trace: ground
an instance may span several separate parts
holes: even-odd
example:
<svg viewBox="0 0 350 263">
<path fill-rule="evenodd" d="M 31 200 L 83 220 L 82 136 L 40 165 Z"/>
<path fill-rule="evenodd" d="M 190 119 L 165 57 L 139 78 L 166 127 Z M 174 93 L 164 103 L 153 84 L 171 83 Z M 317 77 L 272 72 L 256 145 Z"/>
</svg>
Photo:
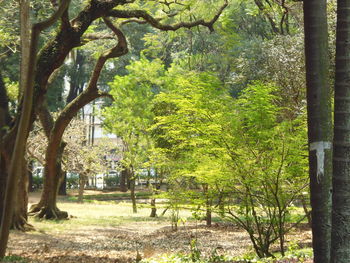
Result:
<svg viewBox="0 0 350 263">
<path fill-rule="evenodd" d="M 185 210 L 179 216 L 185 220 L 180 221 L 178 231 L 172 231 L 168 211 L 165 216 L 154 219 L 149 217 L 150 208 L 143 204 L 137 214 L 133 214 L 131 206 L 127 201 L 92 201 L 82 204 L 75 203 L 65 198 L 58 203 L 59 208 L 70 213 L 70 219 L 62 221 L 40 221 L 30 218 L 30 223 L 35 225 L 36 231 L 24 233 L 15 231 L 11 232 L 8 250 L 8 255 L 14 255 L 26 258 L 28 262 L 55 262 L 59 263 L 72 262 L 135 262 L 138 252 L 144 258 L 159 256 L 163 254 L 180 252 L 189 253 L 191 240 L 197 239 L 198 247 L 203 255 L 210 255 L 216 249 L 218 253 L 236 256 L 245 254 L 251 250 L 249 239 L 246 233 L 231 224 L 216 223 L 211 227 L 207 227 L 201 222 L 185 219 L 190 218 L 191 213 Z M 310 242 L 310 230 L 298 229 L 289 239 L 297 237 L 300 244 L 306 247 Z M 37 195 L 30 195 L 30 203 L 37 201 Z"/>
</svg>

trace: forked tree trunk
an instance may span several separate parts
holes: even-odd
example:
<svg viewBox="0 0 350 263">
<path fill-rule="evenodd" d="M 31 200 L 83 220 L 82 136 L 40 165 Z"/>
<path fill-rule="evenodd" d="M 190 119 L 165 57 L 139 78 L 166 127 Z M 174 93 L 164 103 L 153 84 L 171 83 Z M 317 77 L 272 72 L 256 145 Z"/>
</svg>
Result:
<svg viewBox="0 0 350 263">
<path fill-rule="evenodd" d="M 309 153 L 309 166 L 310 188 L 310 194 L 312 210 L 312 231 L 313 235 L 312 239 L 314 255 L 314 262 L 321 263 L 329 263 L 330 255 L 331 212 L 331 189 L 332 167 L 332 153 L 331 144 L 332 140 L 331 95 L 331 91 L 329 83 L 329 63 L 328 42 L 327 19 L 327 0 L 308 0 L 303 2 L 304 7 L 305 46 L 307 97 L 308 131 Z"/>
<path fill-rule="evenodd" d="M 336 44 L 336 61 L 335 84 L 334 121 L 334 150 L 333 165 L 334 169 L 333 182 L 333 201 L 332 220 L 331 263 L 346 263 L 350 262 L 350 168 L 350 146 L 349 142 L 350 136 L 350 48 L 350 0 L 338 0 Z"/>
</svg>

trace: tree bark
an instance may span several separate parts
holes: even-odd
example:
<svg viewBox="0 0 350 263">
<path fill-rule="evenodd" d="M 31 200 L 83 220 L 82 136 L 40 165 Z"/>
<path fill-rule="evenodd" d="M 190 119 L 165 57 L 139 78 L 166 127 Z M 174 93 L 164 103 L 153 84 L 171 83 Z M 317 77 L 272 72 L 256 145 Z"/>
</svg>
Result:
<svg viewBox="0 0 350 263">
<path fill-rule="evenodd" d="M 24 63 L 26 70 L 24 70 L 26 76 L 21 76 L 20 90 L 23 90 L 23 95 L 20 101 L 18 112 L 19 112 L 18 118 L 14 128 L 15 138 L 15 142 L 11 159 L 6 187 L 4 207 L 1 221 L 0 236 L 0 259 L 4 258 L 7 245 L 11 223 L 13 216 L 13 204 L 16 197 L 18 183 L 23 165 L 22 161 L 23 161 L 25 154 L 27 140 L 29 133 L 33 117 L 34 79 L 35 74 L 38 42 L 38 39 L 41 31 L 53 25 L 56 21 L 68 7 L 69 3 L 69 0 L 62 0 L 59 7 L 51 17 L 44 21 L 34 24 L 31 31 L 30 49 L 28 61 Z M 29 1 L 24 1 L 19 4 L 21 4 L 21 12 L 29 12 Z"/>
<path fill-rule="evenodd" d="M 129 174 L 130 188 L 130 195 L 132 203 L 133 211 L 133 213 L 137 213 L 137 206 L 135 192 L 135 180 L 136 182 L 134 175 L 133 170 L 132 172 L 129 168 L 128 170 L 129 170 L 128 174 Z"/>
<path fill-rule="evenodd" d="M 34 230 L 34 227 L 27 222 L 28 218 L 27 212 L 28 208 L 28 175 L 27 164 L 25 160 L 23 160 L 22 174 L 22 178 L 19 180 L 18 191 L 15 206 L 14 204 L 14 209 L 11 228 L 12 229 L 23 231 L 27 231 Z"/>
<path fill-rule="evenodd" d="M 84 174 L 80 174 L 79 177 L 79 186 L 78 201 L 79 203 L 83 203 L 83 197 L 85 185 L 87 180 L 87 176 Z"/>
<path fill-rule="evenodd" d="M 128 189 L 127 184 L 127 179 L 128 175 L 127 170 L 124 166 L 124 168 L 121 172 L 120 183 L 120 191 L 123 192 L 127 192 Z"/>
<path fill-rule="evenodd" d="M 157 199 L 153 198 L 151 200 L 151 212 L 150 217 L 157 217 L 157 211 L 156 204 L 156 200 Z"/>
<path fill-rule="evenodd" d="M 310 194 L 312 210 L 312 225 L 314 257 L 314 262 L 323 263 L 328 263 L 330 258 L 331 209 L 331 189 L 332 167 L 332 154 L 331 145 L 332 139 L 331 96 L 331 91 L 329 83 L 329 65 L 328 42 L 327 19 L 327 0 L 309 0 L 304 2 L 305 55 L 306 63 L 307 105 L 308 126 L 309 160 Z"/>
<path fill-rule="evenodd" d="M 57 194 L 59 185 L 61 178 L 61 162 L 65 144 L 61 143 L 57 145 L 57 144 L 50 141 L 47 148 L 46 152 L 44 172 L 44 176 L 43 189 L 39 203 L 34 205 L 30 209 L 30 214 L 39 217 L 37 218 L 52 219 L 63 219 L 68 217 L 68 212 L 60 211 L 57 207 Z"/>
<path fill-rule="evenodd" d="M 2 218 L 2 217 L 4 206 L 5 195 L 7 178 L 8 176 L 8 164 L 4 155 L 0 154 L 0 218 Z"/>
<path fill-rule="evenodd" d="M 350 44 L 350 0 L 338 0 L 337 19 L 336 46 L 336 59 L 335 82 L 334 123 L 334 150 L 333 165 L 334 169 L 333 182 L 333 199 L 332 220 L 331 263 L 341 263 L 350 262 L 350 219 L 349 215 L 350 211 L 350 146 L 349 142 L 350 136 Z"/>
<path fill-rule="evenodd" d="M 62 173 L 62 178 L 59 188 L 58 195 L 65 196 L 67 195 L 67 177 L 66 172 L 61 171 Z"/>
</svg>

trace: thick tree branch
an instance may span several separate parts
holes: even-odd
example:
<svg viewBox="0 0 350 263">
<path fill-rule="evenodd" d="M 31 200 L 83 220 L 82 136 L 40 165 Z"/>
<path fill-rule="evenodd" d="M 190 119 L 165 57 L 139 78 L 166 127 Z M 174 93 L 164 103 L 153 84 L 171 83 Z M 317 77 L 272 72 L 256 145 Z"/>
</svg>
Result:
<svg viewBox="0 0 350 263">
<path fill-rule="evenodd" d="M 65 107 L 60 114 L 54 124 L 52 129 L 49 143 L 59 145 L 64 132 L 66 128 L 70 122 L 82 107 L 83 107 L 92 101 L 100 97 L 106 96 L 111 97 L 108 93 L 100 92 L 97 87 L 97 83 L 103 67 L 107 60 L 111 58 L 119 57 L 125 55 L 128 51 L 126 38 L 120 29 L 114 26 L 112 22 L 106 18 L 103 19 L 105 23 L 113 32 L 116 35 L 118 42 L 116 46 L 104 52 L 99 58 L 96 63 L 90 79 L 86 89 L 77 97 Z"/>
<path fill-rule="evenodd" d="M 46 98 L 38 110 L 38 116 L 42 125 L 44 132 L 47 138 L 51 137 L 50 136 L 51 130 L 53 129 L 54 125 L 54 120 L 50 112 L 48 106 Z"/>
<path fill-rule="evenodd" d="M 152 26 L 158 29 L 165 31 L 174 31 L 180 28 L 190 28 L 201 25 L 209 28 L 210 31 L 214 31 L 213 25 L 218 19 L 228 4 L 227 0 L 224 3 L 216 14 L 211 20 L 207 21 L 203 19 L 198 20 L 191 22 L 181 22 L 174 24 L 164 24 L 158 19 L 154 17 L 144 10 L 117 10 L 115 9 L 108 12 L 107 16 L 115 17 L 117 18 L 142 19 Z"/>
</svg>

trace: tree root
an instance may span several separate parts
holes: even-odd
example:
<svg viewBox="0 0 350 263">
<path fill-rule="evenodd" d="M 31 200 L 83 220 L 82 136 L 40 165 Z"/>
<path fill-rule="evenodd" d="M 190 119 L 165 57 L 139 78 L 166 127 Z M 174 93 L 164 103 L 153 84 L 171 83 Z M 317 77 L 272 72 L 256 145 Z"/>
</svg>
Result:
<svg viewBox="0 0 350 263">
<path fill-rule="evenodd" d="M 44 206 L 37 204 L 38 205 L 34 205 L 30 208 L 29 215 L 33 216 L 40 219 L 54 220 L 58 220 L 67 219 L 68 217 L 68 213 L 65 211 L 63 211 L 59 210 L 56 206 L 55 208 Z"/>
<path fill-rule="evenodd" d="M 18 230 L 24 232 L 31 231 L 35 230 L 34 226 L 33 226 L 27 222 L 26 218 L 21 215 L 19 216 L 14 216 L 12 220 L 12 222 L 11 229 L 16 230 Z"/>
</svg>

